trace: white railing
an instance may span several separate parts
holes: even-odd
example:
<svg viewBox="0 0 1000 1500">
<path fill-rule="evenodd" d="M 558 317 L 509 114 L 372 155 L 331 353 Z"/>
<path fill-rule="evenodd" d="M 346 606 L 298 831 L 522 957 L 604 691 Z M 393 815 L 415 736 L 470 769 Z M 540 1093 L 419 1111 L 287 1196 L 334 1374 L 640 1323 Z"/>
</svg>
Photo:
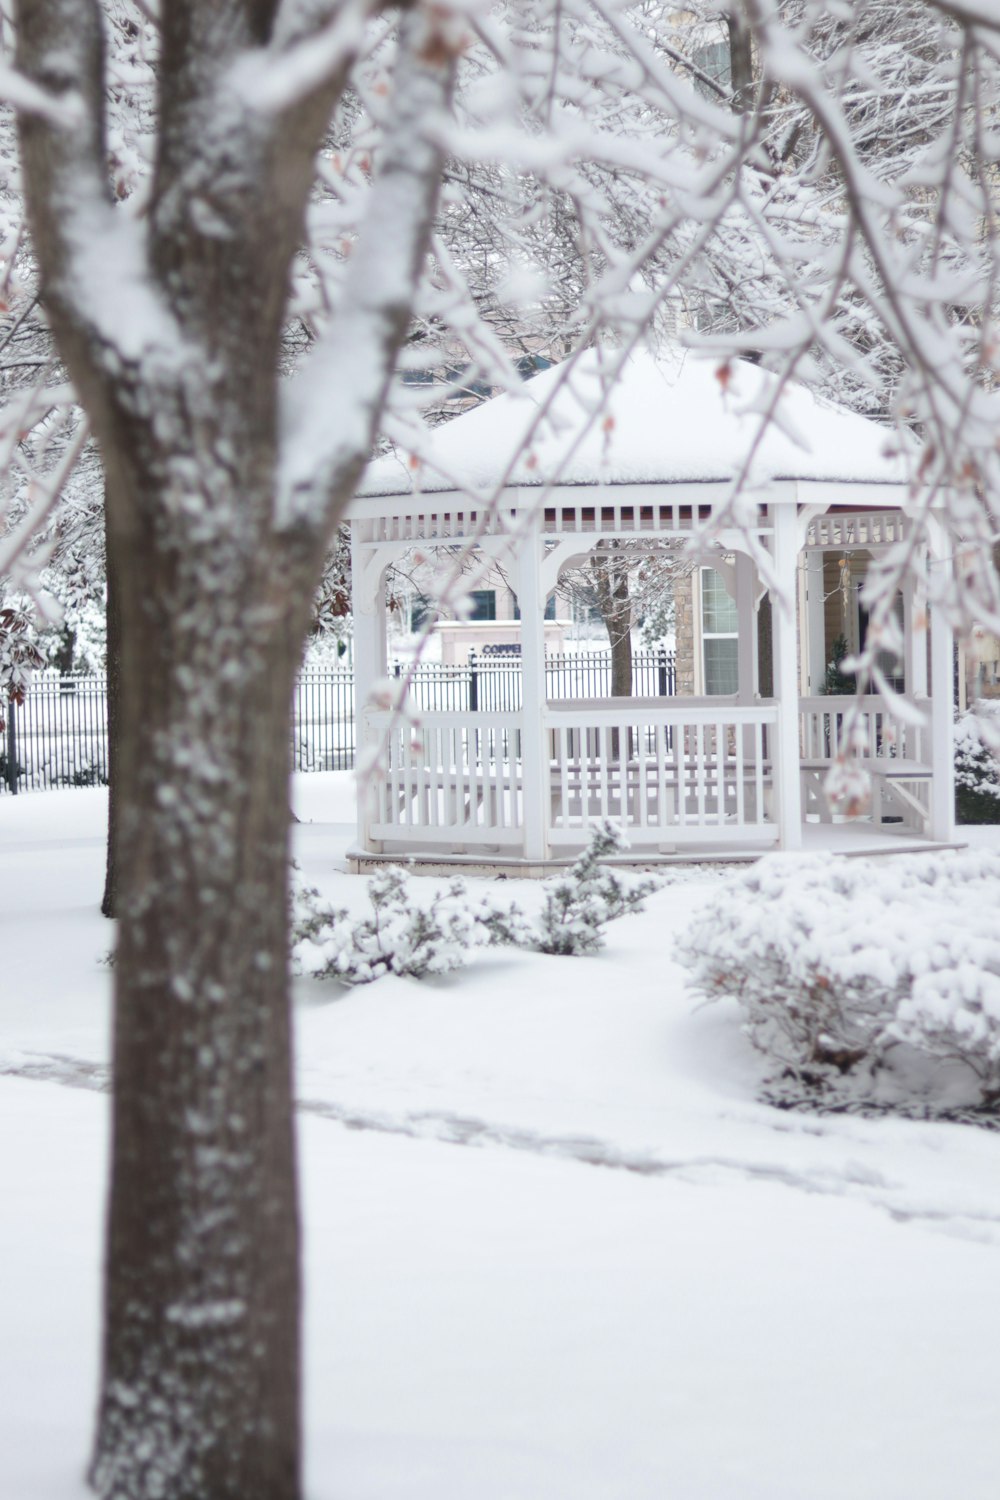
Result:
<svg viewBox="0 0 1000 1500">
<path fill-rule="evenodd" d="M 620 700 L 615 703 L 547 706 L 544 719 L 550 750 L 550 837 L 553 843 L 579 842 L 594 819 L 606 816 L 623 825 L 632 845 L 671 847 L 683 843 L 776 840 L 779 831 L 772 802 L 771 740 L 778 713 L 774 704 L 742 708 L 712 699 L 676 700 L 669 706 L 654 700 Z"/>
<path fill-rule="evenodd" d="M 899 759 L 918 765 L 928 765 L 930 760 L 930 738 L 929 723 L 908 723 L 895 718 L 882 698 L 874 694 L 860 698 L 823 696 L 800 699 L 800 749 L 802 762 L 832 762 L 843 749 L 852 757 L 868 760 Z M 922 704 L 911 701 L 911 708 L 924 713 Z"/>
<path fill-rule="evenodd" d="M 369 838 L 383 842 L 403 840 L 453 846 L 492 847 L 521 844 L 523 818 L 519 713 L 461 712 L 424 714 L 417 729 L 389 713 L 369 714 L 366 725 L 372 742 L 382 746 L 382 769 L 372 780 L 369 792 Z"/>
<path fill-rule="evenodd" d="M 906 536 L 907 520 L 899 509 L 882 512 L 873 511 L 850 514 L 836 513 L 819 516 L 810 522 L 806 536 L 806 547 L 851 548 L 856 547 L 890 546 Z"/>
<path fill-rule="evenodd" d="M 715 699 L 666 704 L 660 699 L 551 702 L 542 713 L 550 757 L 536 772 L 543 780 L 548 840 L 554 847 L 582 845 L 595 818 L 607 817 L 623 825 L 632 846 L 670 849 L 681 844 L 776 841 L 779 832 L 772 800 L 771 739 L 778 712 L 772 704 L 743 708 Z M 521 713 L 461 712 L 423 714 L 418 730 L 385 712 L 367 716 L 369 744 L 380 744 L 383 769 L 370 783 L 367 837 L 371 842 L 470 850 L 517 849 L 524 840 L 524 768 L 521 759 Z"/>
</svg>

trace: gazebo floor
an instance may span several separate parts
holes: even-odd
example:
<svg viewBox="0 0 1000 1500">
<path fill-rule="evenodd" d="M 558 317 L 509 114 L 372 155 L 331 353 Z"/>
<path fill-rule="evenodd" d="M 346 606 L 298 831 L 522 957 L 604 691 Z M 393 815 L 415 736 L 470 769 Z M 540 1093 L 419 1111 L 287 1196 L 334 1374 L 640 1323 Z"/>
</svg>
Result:
<svg viewBox="0 0 1000 1500">
<path fill-rule="evenodd" d="M 387 865 L 404 865 L 415 874 L 454 874 L 459 871 L 472 875 L 541 878 L 567 868 L 577 856 L 571 853 L 541 861 L 531 861 L 511 854 L 474 852 L 449 854 L 442 851 L 373 853 L 352 848 L 347 851 L 348 867 L 352 873 L 369 874 Z M 870 857 L 931 852 L 964 848 L 964 841 L 938 842 L 915 834 L 877 828 L 862 818 L 835 822 L 807 822 L 803 824 L 802 853 L 832 852 L 847 857 Z M 670 854 L 636 851 L 609 859 L 607 863 L 625 868 L 646 869 L 681 865 L 720 864 L 747 864 L 775 851 L 775 845 L 734 847 L 706 843 Z"/>
</svg>

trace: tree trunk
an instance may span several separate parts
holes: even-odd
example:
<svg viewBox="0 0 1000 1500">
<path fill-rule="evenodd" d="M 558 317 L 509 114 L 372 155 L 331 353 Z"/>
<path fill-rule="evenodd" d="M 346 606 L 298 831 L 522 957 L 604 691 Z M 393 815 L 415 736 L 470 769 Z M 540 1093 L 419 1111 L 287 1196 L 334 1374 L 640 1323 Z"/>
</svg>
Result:
<svg viewBox="0 0 1000 1500">
<path fill-rule="evenodd" d="M 278 21 L 278 0 L 173 0 L 161 9 L 154 182 L 141 231 L 111 197 L 106 146 L 104 27 L 94 0 L 18 0 L 18 66 L 47 94 L 73 93 L 74 128 L 44 109 L 21 117 L 22 164 L 48 316 L 105 460 L 110 562 L 122 628 L 114 856 L 118 881 L 113 1126 L 102 1387 L 91 1481 L 105 1500 L 299 1500 L 300 1296 L 288 998 L 287 867 L 290 698 L 309 611 L 333 528 L 367 461 L 429 241 L 444 158 L 420 124 L 447 109 L 462 43 L 449 15 L 417 6 L 400 19 L 388 129 L 333 327 L 316 348 L 308 397 L 303 377 L 279 397 L 290 282 L 305 230 L 316 157 L 355 60 L 349 43 L 287 98 L 289 56 L 322 28 L 324 7 Z M 282 103 L 252 104 L 235 83 L 234 65 L 270 54 Z"/>
<path fill-rule="evenodd" d="M 116 514 L 110 548 L 122 615 L 120 733 L 116 766 L 120 933 L 116 957 L 112 1187 L 109 1213 L 103 1387 L 91 1479 L 100 1495 L 140 1500 L 295 1500 L 299 1493 L 299 1270 L 288 997 L 287 910 L 289 708 L 310 583 L 255 544 L 253 474 L 245 475 L 238 496 L 215 495 L 216 512 L 178 523 L 184 544 L 171 545 L 166 501 L 143 529 L 121 523 L 137 514 L 136 501 Z"/>
<path fill-rule="evenodd" d="M 106 637 L 107 768 L 108 772 L 108 809 L 105 886 L 100 910 L 106 918 L 116 918 L 118 907 L 117 841 L 118 811 L 118 745 L 120 732 L 121 625 L 116 568 L 110 543 L 106 499 L 105 514 Z"/>
<path fill-rule="evenodd" d="M 613 697 L 631 697 L 633 689 L 633 658 L 631 634 L 631 612 L 629 608 L 626 618 L 617 620 L 610 634 L 611 658 L 611 693 Z"/>
<path fill-rule="evenodd" d="M 608 553 L 594 555 L 591 564 L 598 603 L 609 637 L 611 657 L 611 696 L 616 698 L 633 696 L 633 664 L 631 635 L 632 613 L 627 562 Z M 618 730 L 613 730 L 611 737 L 611 754 L 617 762 L 623 753 Z M 631 732 L 628 745 L 624 749 L 625 756 L 632 756 Z"/>
<path fill-rule="evenodd" d="M 729 41 L 731 86 L 733 91 L 733 108 L 738 112 L 745 112 L 751 108 L 754 85 L 752 34 L 745 15 L 740 8 L 734 7 L 727 18 L 727 25 Z"/>
</svg>

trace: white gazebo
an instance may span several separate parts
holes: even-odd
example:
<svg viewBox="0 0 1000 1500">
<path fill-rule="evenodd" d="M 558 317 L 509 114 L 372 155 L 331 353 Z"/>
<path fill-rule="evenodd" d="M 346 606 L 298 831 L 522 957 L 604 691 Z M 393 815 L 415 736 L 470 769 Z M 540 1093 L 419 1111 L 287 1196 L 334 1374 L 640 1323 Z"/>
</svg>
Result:
<svg viewBox="0 0 1000 1500">
<path fill-rule="evenodd" d="M 579 851 L 596 817 L 621 823 L 635 859 L 643 861 L 828 845 L 913 847 L 952 840 L 952 636 L 946 621 L 932 614 L 929 629 L 918 619 L 910 584 L 902 596 L 904 717 L 877 694 L 863 700 L 849 750 L 871 789 L 863 815 L 847 819 L 826 799 L 825 775 L 845 747 L 843 730 L 852 699 L 825 696 L 824 556 L 862 551 L 875 560 L 908 537 L 908 488 L 902 458 L 888 454 L 884 428 L 819 402 L 803 387 L 788 387 L 759 443 L 760 418 L 773 394 L 773 379 L 749 364 L 734 364 L 727 375 L 692 355 L 665 364 L 645 351 L 631 356 L 613 383 L 609 410 L 595 420 L 607 358 L 595 351 L 579 360 L 567 381 L 558 367 L 435 430 L 420 465 L 387 457 L 372 463 L 351 509 L 358 753 L 380 760 L 360 802 L 356 868 L 387 859 L 538 871 Z M 739 629 L 737 691 L 728 697 L 546 699 L 543 610 L 561 572 L 613 538 L 662 549 L 694 534 L 735 601 Z M 411 552 L 457 551 L 473 544 L 512 579 L 521 613 L 522 705 L 517 711 L 423 712 L 416 726 L 373 690 L 386 673 L 385 570 Z M 772 696 L 761 697 L 757 615 L 771 571 L 773 587 Z M 712 532 L 711 517 L 741 475 L 742 526 Z"/>
</svg>

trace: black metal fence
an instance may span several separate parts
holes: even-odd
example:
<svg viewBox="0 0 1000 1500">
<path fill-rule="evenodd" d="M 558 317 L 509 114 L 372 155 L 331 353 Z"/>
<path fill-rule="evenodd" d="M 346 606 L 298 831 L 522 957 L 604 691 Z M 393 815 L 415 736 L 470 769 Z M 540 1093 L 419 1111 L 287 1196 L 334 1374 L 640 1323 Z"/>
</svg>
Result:
<svg viewBox="0 0 1000 1500">
<path fill-rule="evenodd" d="M 98 676 L 44 674 L 33 679 L 23 702 L 4 705 L 5 733 L 0 742 L 0 790 L 12 792 L 67 786 L 106 785 L 108 760 L 105 680 Z"/>
<path fill-rule="evenodd" d="M 413 675 L 410 690 L 412 703 L 419 709 L 445 711 L 517 711 L 522 705 L 522 677 L 520 655 L 470 654 L 468 664 L 449 666 L 430 664 L 420 666 Z M 609 652 L 546 657 L 546 698 L 551 699 L 611 697 L 611 658 Z M 633 653 L 632 692 L 637 697 L 673 696 L 676 690 L 676 665 L 673 651 Z M 407 668 L 399 662 L 394 667 L 395 676 L 402 677 Z"/>
<path fill-rule="evenodd" d="M 296 771 L 339 770 L 353 768 L 355 756 L 354 677 L 352 668 L 306 669 L 299 677 L 293 699 L 292 765 Z"/>
<path fill-rule="evenodd" d="M 105 785 L 108 777 L 107 715 L 104 677 L 97 676 L 42 674 L 31 683 L 23 703 L 5 705 L 6 731 L 0 738 L 0 794 L 61 787 Z M 300 674 L 293 701 L 292 764 L 296 771 L 350 769 L 355 759 L 354 680 L 351 668 L 309 669 Z M 515 711 L 521 707 L 521 663 L 517 655 L 472 656 L 464 666 L 420 665 L 412 672 L 410 695 L 417 711 Z M 609 652 L 585 655 L 549 657 L 546 663 L 546 693 L 549 698 L 610 697 L 611 665 Z M 641 697 L 670 696 L 675 692 L 675 661 L 672 652 L 638 653 L 633 657 L 633 693 Z M 408 670 L 401 663 L 391 669 L 398 678 Z"/>
</svg>

